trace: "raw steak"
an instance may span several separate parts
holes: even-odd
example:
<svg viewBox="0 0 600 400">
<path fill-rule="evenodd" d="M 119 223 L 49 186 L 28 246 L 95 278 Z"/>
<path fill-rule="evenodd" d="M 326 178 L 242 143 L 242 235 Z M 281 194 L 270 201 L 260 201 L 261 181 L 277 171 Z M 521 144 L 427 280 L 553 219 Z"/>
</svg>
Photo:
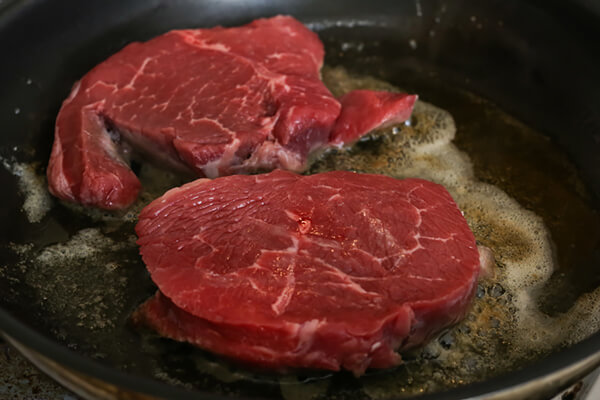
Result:
<svg viewBox="0 0 600 400">
<path fill-rule="evenodd" d="M 340 97 L 342 110 L 335 124 L 330 137 L 331 144 L 340 146 L 354 141 L 373 129 L 403 122 L 409 119 L 417 96 L 399 93 L 364 90 L 354 90 Z"/>
<path fill-rule="evenodd" d="M 266 169 L 281 168 L 299 171 L 305 167 L 307 156 L 313 150 L 328 145 L 332 128 L 340 112 L 340 104 L 322 83 L 319 74 L 324 54 L 323 46 L 316 34 L 291 17 L 280 16 L 268 19 L 260 19 L 241 27 L 173 31 L 143 43 L 133 43 L 94 68 L 77 83 L 63 104 L 56 121 L 55 138 L 47 174 L 51 193 L 62 199 L 108 209 L 124 208 L 136 199 L 140 186 L 138 179 L 128 166 L 127 155 L 131 148 L 172 167 L 199 176 L 211 177 Z"/>
<path fill-rule="evenodd" d="M 442 186 L 419 179 L 398 180 L 384 176 L 337 171 L 307 176 L 277 170 L 266 175 L 225 177 L 212 180 L 202 179 L 171 190 L 142 210 L 136 230 L 142 257 L 161 293 L 144 304 L 133 317 L 168 337 L 195 345 L 244 362 L 272 368 L 303 367 L 335 370 L 345 368 L 359 375 L 368 367 L 383 368 L 398 364 L 401 358 L 396 352 L 422 343 L 438 331 L 463 317 L 474 291 L 479 271 L 479 256 L 473 235 L 456 204 Z"/>
</svg>

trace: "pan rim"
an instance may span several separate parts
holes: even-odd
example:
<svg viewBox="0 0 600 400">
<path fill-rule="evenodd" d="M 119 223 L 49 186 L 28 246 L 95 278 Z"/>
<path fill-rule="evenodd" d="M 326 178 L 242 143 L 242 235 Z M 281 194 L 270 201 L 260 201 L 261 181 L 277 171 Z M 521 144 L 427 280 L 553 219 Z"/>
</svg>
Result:
<svg viewBox="0 0 600 400">
<path fill-rule="evenodd" d="M 196 399 L 200 396 L 207 399 L 217 399 L 226 398 L 208 392 L 192 391 L 138 375 L 131 374 L 108 366 L 96 360 L 86 357 L 75 352 L 31 328 L 0 306 L 0 335 L 4 333 L 43 355 L 64 365 L 69 368 L 77 370 L 118 386 L 149 395 Z M 471 398 L 505 390 L 547 376 L 557 373 L 591 355 L 600 353 L 600 331 L 588 338 L 570 347 L 556 351 L 523 367 L 481 382 L 471 384 L 441 392 L 417 397 L 424 400 L 437 399 Z M 38 1 L 24 1 L 15 0 L 7 7 L 2 10 L 3 18 L 10 19 L 27 7 L 34 7 Z M 592 1 L 578 0 L 579 4 Z"/>
</svg>

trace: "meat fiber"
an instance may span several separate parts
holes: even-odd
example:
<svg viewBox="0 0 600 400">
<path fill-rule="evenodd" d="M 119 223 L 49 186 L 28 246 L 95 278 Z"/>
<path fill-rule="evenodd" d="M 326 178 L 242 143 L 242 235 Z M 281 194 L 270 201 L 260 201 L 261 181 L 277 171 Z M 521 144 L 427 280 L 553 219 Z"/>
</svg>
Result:
<svg viewBox="0 0 600 400">
<path fill-rule="evenodd" d="M 56 121 L 55 139 L 47 172 L 50 192 L 61 199 L 107 209 L 125 208 L 136 199 L 140 184 L 122 151 L 122 144 L 176 169 L 202 177 L 210 177 L 278 168 L 298 171 L 304 169 L 309 152 L 329 145 L 332 129 L 340 112 L 341 106 L 319 79 L 325 50 L 317 35 L 291 17 L 280 16 L 268 19 L 260 19 L 242 27 L 183 30 L 172 31 L 144 43 L 132 43 L 94 68 L 77 83 L 63 104 Z M 396 118 L 371 104 L 372 111 L 385 119 Z M 346 134 L 335 134 L 334 143 L 337 147 L 345 141 Z M 352 140 L 365 133 L 354 130 L 350 136 Z M 403 109 L 401 115 L 410 115 L 410 109 Z M 352 124 L 353 117 L 349 116 L 344 123 Z"/>
<path fill-rule="evenodd" d="M 335 124 L 330 137 L 331 144 L 340 146 L 358 139 L 366 133 L 375 129 L 403 122 L 409 119 L 417 96 L 399 93 L 365 90 L 353 90 L 340 98 L 342 110 Z"/>
<path fill-rule="evenodd" d="M 276 369 L 294 367 L 336 370 L 345 368 L 360 376 L 368 367 L 385 369 L 402 361 L 397 352 L 421 344 L 433 335 L 464 316 L 475 289 L 479 270 L 479 256 L 474 238 L 464 218 L 449 194 L 442 186 L 419 179 L 398 180 L 383 176 L 339 171 L 306 176 L 278 170 L 265 175 L 224 177 L 213 180 L 202 179 L 171 190 L 142 210 L 136 230 L 141 254 L 160 292 L 137 310 L 134 319 L 175 340 L 184 341 L 242 362 Z"/>
</svg>

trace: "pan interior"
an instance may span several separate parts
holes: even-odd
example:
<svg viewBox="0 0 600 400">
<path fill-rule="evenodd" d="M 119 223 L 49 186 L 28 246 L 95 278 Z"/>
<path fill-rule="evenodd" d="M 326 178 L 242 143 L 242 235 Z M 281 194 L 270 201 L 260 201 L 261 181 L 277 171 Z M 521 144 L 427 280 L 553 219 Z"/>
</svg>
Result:
<svg viewBox="0 0 600 400">
<path fill-rule="evenodd" d="M 545 355 L 557 348 L 531 345 L 506 362 L 497 356 L 518 345 L 506 333 L 518 317 L 510 285 L 492 281 L 482 282 L 470 318 L 440 336 L 430 345 L 405 355 L 405 364 L 395 369 L 371 372 L 359 380 L 346 373 L 292 373 L 282 376 L 239 367 L 200 350 L 141 332 L 130 325 L 129 314 L 155 290 L 138 255 L 133 229 L 139 207 L 181 180 L 145 164 L 133 165 L 145 184 L 145 194 L 135 208 L 120 214 L 92 212 L 54 201 L 45 191 L 44 172 L 51 143 L 53 118 L 71 83 L 102 57 L 93 55 L 89 47 L 99 48 L 107 55 L 132 38 L 143 38 L 162 32 L 160 23 L 152 33 L 142 24 L 159 16 L 153 10 L 141 20 L 133 20 L 70 49 L 64 63 L 76 66 L 62 72 L 59 65 L 50 65 L 44 73 L 30 68 L 20 72 L 20 81 L 7 87 L 20 93 L 2 104 L 9 131 L 0 153 L 5 168 L 0 169 L 0 178 L 7 192 L 20 194 L 0 198 L 3 224 L 14 228 L 3 232 L 0 260 L 0 291 L 5 294 L 1 305 L 25 323 L 83 355 L 132 374 L 149 377 L 175 385 L 221 393 L 255 397 L 318 398 L 323 397 L 362 398 L 366 394 L 374 398 L 431 392 L 484 379 Z M 390 28 L 335 22 L 305 18 L 319 32 L 326 45 L 327 55 L 325 77 L 332 88 L 344 80 L 353 84 L 385 85 L 381 80 L 420 94 L 420 98 L 449 112 L 456 125 L 455 146 L 471 159 L 475 180 L 490 184 L 512 197 L 524 211 L 544 220 L 539 236 L 548 233 L 546 258 L 556 269 L 548 281 L 536 291 L 534 305 L 542 322 L 572 321 L 597 305 L 594 290 L 600 282 L 600 220 L 595 203 L 597 194 L 580 164 L 572 161 L 573 146 L 563 144 L 564 140 L 544 123 L 538 125 L 543 134 L 504 111 L 517 105 L 500 107 L 486 99 L 485 92 L 466 80 L 472 78 L 456 75 L 421 52 L 435 44 L 435 34 L 425 31 L 429 39 L 411 33 L 389 41 Z M 349 153 L 327 154 L 314 165 L 313 171 L 341 168 L 395 175 L 401 159 L 390 161 L 386 148 L 392 140 L 419 131 L 431 116 L 426 109 L 411 121 L 413 125 L 393 128 L 359 144 Z M 514 240 L 505 245 L 496 244 L 471 209 L 466 216 L 480 241 L 497 251 L 527 252 L 526 240 Z M 431 13 L 432 25 L 450 11 Z M 569 345 L 569 341 L 554 338 L 553 346 Z M 502 253 L 498 273 L 503 277 Z M 375 76 L 378 80 L 365 80 L 363 76 Z M 520 238 L 507 232 L 505 237 Z M 579 340 L 591 332 L 583 331 Z M 504 95 L 490 96 L 502 100 Z M 566 313 L 574 308 L 578 314 Z"/>
</svg>

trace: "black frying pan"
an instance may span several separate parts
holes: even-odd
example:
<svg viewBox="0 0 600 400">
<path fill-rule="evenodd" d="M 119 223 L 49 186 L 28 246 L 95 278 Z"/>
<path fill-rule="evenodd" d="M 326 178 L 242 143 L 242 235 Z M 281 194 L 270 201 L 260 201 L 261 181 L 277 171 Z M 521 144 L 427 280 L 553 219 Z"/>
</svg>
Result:
<svg viewBox="0 0 600 400">
<path fill-rule="evenodd" d="M 0 155 L 4 160 L 33 163 L 37 173 L 43 175 L 51 144 L 55 116 L 71 85 L 93 66 L 131 41 L 145 40 L 173 28 L 237 25 L 259 17 L 283 13 L 293 15 L 318 31 L 327 49 L 327 63 L 374 75 L 418 93 L 421 97 L 450 111 L 458 122 L 457 144 L 470 154 L 481 178 L 499 186 L 543 217 L 553 236 L 560 268 L 552 282 L 556 289 L 548 312 L 562 312 L 580 295 L 600 285 L 600 197 L 600 50 L 600 8 L 597 2 L 475 1 L 243 1 L 39 1 L 5 1 L 0 4 L 0 112 Z M 48 245 L 63 242 L 84 228 L 98 228 L 97 221 L 57 202 L 39 223 L 30 223 L 21 209 L 24 200 L 13 173 L 0 168 L 0 181 L 5 192 L 0 201 L 2 228 L 0 235 L 0 329 L 33 357 L 57 363 L 90 377 L 141 393 L 166 397 L 218 397 L 227 393 L 244 397 L 273 398 L 281 395 L 278 377 L 260 372 L 243 372 L 243 378 L 232 382 L 221 374 L 198 372 L 197 360 L 236 369 L 196 349 L 142 334 L 128 324 L 128 315 L 155 290 L 130 242 L 133 222 L 114 232 L 110 224 L 102 225 L 102 233 L 111 239 L 110 252 L 103 248 L 60 270 L 35 268 L 29 259 Z M 539 381 L 549 374 L 554 378 L 536 393 L 541 396 L 594 367 L 600 347 L 599 333 L 580 343 L 551 353 L 516 370 L 440 394 L 433 394 L 431 398 L 465 398 Z M 509 161 L 494 154 L 485 135 L 498 128 L 498 122 L 486 115 L 481 105 L 460 94 L 463 89 L 494 101 L 500 107 L 549 137 L 549 146 L 564 156 L 565 165 L 525 152 Z M 345 373 L 296 376 L 295 385 L 309 388 L 326 379 L 330 383 L 325 394 L 343 398 L 365 398 L 361 381 Z M 535 181 L 535 171 L 552 171 L 561 185 L 558 191 L 518 183 Z M 459 132 L 473 130 L 475 125 L 482 136 L 480 140 L 464 141 Z M 577 206 L 554 197 L 560 191 L 576 193 Z M 167 382 L 156 376 L 156 365 L 174 372 Z M 111 271 L 99 273 L 96 263 Z M 13 243 L 27 251 L 18 254 Z M 364 43 L 359 53 L 353 44 Z M 390 392 L 389 397 L 401 397 L 401 393 Z M 501 140 L 493 145 L 503 149 Z"/>
</svg>

